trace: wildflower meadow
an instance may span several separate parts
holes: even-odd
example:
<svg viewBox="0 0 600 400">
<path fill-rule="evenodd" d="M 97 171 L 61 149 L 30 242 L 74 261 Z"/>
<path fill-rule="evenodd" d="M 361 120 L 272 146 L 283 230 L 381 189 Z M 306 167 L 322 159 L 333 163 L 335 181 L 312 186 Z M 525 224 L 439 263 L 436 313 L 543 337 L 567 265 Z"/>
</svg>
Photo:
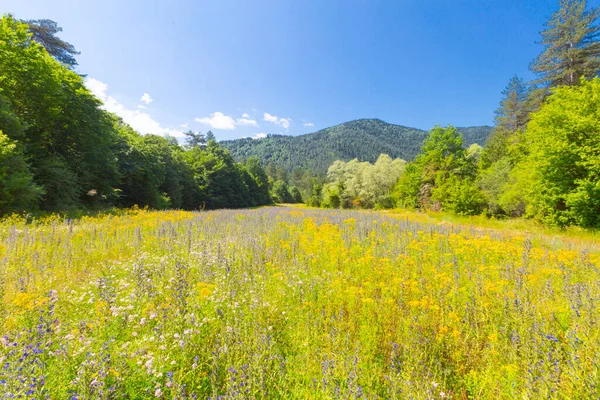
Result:
<svg viewBox="0 0 600 400">
<path fill-rule="evenodd" d="M 397 214 L 367 211 L 339 211 L 269 207 L 251 210 L 197 212 L 132 210 L 110 215 L 69 220 L 53 217 L 31 222 L 17 216 L 0 223 L 0 325 L 0 397 L 30 399 L 205 399 L 264 398 L 475 399 L 600 398 L 600 245 L 593 235 L 483 228 L 468 224 L 441 222 L 414 213 Z"/>
</svg>

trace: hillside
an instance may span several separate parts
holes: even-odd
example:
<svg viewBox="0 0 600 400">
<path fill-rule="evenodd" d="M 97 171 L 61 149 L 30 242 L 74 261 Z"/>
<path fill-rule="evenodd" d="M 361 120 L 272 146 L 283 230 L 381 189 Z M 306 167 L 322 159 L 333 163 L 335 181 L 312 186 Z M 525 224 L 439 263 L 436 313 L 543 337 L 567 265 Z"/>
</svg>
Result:
<svg viewBox="0 0 600 400">
<path fill-rule="evenodd" d="M 385 153 L 394 158 L 399 157 L 408 161 L 413 159 L 418 152 L 422 142 L 427 135 L 426 131 L 420 129 L 391 124 L 385 122 L 378 119 L 361 119 L 344 123 L 312 133 L 298 136 L 273 135 L 262 139 L 240 139 L 220 142 L 225 148 L 229 149 L 235 159 L 239 161 L 254 155 L 258 157 L 266 166 L 271 160 L 290 171 L 296 167 L 310 168 L 315 172 L 326 172 L 329 165 L 336 159 L 347 160 L 355 158 L 365 161 L 374 162 L 380 154 Z M 483 146 L 492 128 L 488 126 L 459 128 L 465 140 L 465 145 L 477 143 Z"/>
</svg>

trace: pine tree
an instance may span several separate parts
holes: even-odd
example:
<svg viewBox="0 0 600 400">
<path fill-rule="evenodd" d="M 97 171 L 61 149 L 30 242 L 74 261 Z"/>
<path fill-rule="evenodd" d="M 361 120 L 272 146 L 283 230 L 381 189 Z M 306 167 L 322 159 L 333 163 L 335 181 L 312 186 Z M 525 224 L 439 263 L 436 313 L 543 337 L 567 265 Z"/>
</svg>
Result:
<svg viewBox="0 0 600 400">
<path fill-rule="evenodd" d="M 560 0 L 560 9 L 554 13 L 545 25 L 546 29 L 541 32 L 542 38 L 541 44 L 545 45 L 545 49 L 531 65 L 530 69 L 539 75 L 538 83 L 543 83 L 551 87 L 562 85 L 572 86 L 578 84 L 582 76 L 589 79 L 595 77 L 600 70 L 600 44 L 598 40 L 600 29 L 596 22 L 600 14 L 600 9 L 596 7 L 587 11 L 587 0 Z"/>
<path fill-rule="evenodd" d="M 496 111 L 496 126 L 506 129 L 513 132 L 523 128 L 526 124 L 528 115 L 527 102 L 529 89 L 523 80 L 516 75 L 512 77 L 507 86 L 502 92 L 503 98 L 498 109 Z"/>
<path fill-rule="evenodd" d="M 48 19 L 42 19 L 38 20 L 31 20 L 21 21 L 29 25 L 29 30 L 31 31 L 33 40 L 39 43 L 47 50 L 50 55 L 60 62 L 66 65 L 71 69 L 75 67 L 77 63 L 75 56 L 80 54 L 73 45 L 57 37 L 57 33 L 62 32 L 62 28 L 58 26 L 56 22 Z"/>
<path fill-rule="evenodd" d="M 496 126 L 486 142 L 486 146 L 480 157 L 481 165 L 483 169 L 487 168 L 493 163 L 507 155 L 510 138 L 515 137 L 515 133 L 524 129 L 528 121 L 533 104 L 532 99 L 535 97 L 530 94 L 535 93 L 534 89 L 528 87 L 523 80 L 515 75 L 509 82 L 507 86 L 502 93 L 503 97 L 499 107 L 496 111 Z"/>
<path fill-rule="evenodd" d="M 196 133 L 191 130 L 184 132 L 185 137 L 186 135 L 185 141 L 188 147 L 192 148 L 195 147 L 200 147 L 205 146 L 207 142 L 207 138 L 201 133 L 200 132 Z"/>
</svg>

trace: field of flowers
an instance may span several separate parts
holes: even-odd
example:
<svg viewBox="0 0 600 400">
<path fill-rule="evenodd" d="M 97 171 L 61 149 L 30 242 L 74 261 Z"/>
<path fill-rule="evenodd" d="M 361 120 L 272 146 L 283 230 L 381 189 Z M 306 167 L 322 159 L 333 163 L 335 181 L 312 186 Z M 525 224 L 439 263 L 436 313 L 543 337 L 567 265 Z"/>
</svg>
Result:
<svg viewBox="0 0 600 400">
<path fill-rule="evenodd" d="M 67 220 L 52 218 L 29 225 L 17 217 L 0 223 L 0 326 L 0 398 L 98 399 L 113 398 L 353 398 L 476 399 L 600 398 L 600 244 L 591 237 L 487 229 L 428 221 L 415 214 L 396 215 L 373 212 L 307 210 L 274 207 L 243 211 L 183 212 L 128 211 L 121 215 Z"/>
</svg>

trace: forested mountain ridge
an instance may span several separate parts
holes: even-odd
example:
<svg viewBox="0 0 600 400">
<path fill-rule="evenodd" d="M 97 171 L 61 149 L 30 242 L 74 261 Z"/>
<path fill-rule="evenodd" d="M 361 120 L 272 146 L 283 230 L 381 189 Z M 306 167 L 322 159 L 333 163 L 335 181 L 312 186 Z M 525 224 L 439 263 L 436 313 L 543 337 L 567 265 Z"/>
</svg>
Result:
<svg viewBox="0 0 600 400">
<path fill-rule="evenodd" d="M 265 166 L 272 161 L 290 171 L 297 167 L 309 169 L 317 173 L 324 173 L 334 160 L 349 160 L 357 158 L 361 161 L 375 162 L 380 154 L 387 154 L 394 158 L 400 158 L 410 161 L 417 155 L 428 132 L 420 129 L 387 123 L 378 119 L 358 119 L 320 130 L 316 132 L 297 136 L 272 135 L 261 139 L 246 138 L 219 142 L 228 149 L 236 160 L 240 161 L 252 156 L 258 157 Z M 465 146 L 475 143 L 483 146 L 492 129 L 488 126 L 457 128 L 463 134 Z"/>
</svg>

